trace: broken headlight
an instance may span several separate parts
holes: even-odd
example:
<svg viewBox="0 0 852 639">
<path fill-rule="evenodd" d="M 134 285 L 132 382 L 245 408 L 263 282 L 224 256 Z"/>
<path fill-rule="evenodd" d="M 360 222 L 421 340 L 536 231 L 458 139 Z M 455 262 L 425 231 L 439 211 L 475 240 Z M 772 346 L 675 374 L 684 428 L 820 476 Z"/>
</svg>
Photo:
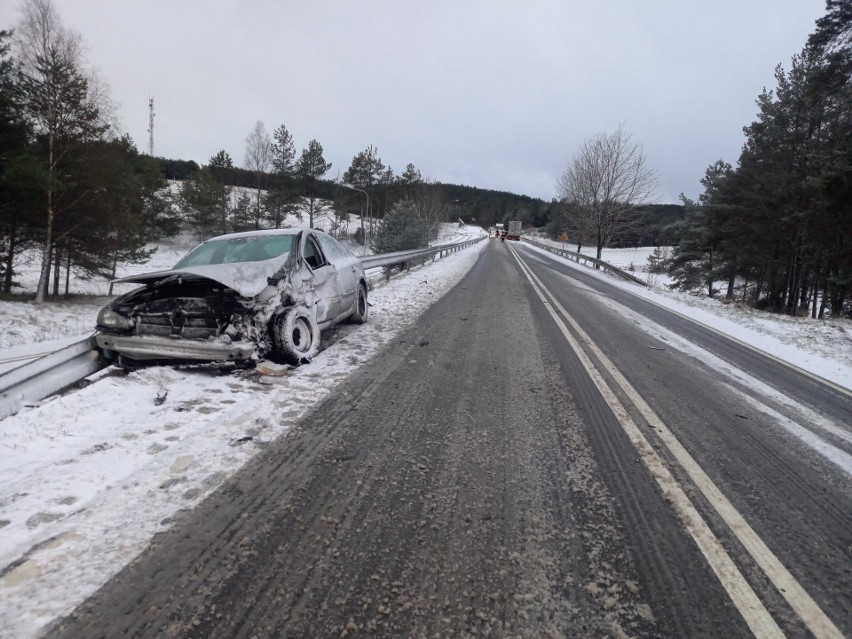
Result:
<svg viewBox="0 0 852 639">
<path fill-rule="evenodd" d="M 97 319 L 97 324 L 102 327 L 121 329 L 132 329 L 134 326 L 134 320 L 115 312 L 110 307 L 104 307 L 99 313 Z"/>
</svg>

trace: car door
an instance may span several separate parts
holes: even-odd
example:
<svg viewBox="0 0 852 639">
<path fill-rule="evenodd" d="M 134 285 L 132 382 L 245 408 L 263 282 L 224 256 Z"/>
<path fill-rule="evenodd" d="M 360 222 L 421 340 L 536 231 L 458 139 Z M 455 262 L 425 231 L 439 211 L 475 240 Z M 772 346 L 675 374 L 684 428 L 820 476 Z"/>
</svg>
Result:
<svg viewBox="0 0 852 639">
<path fill-rule="evenodd" d="M 315 295 L 316 313 L 316 319 L 319 324 L 334 319 L 341 311 L 341 300 L 340 287 L 337 269 L 324 253 L 317 238 L 317 234 L 307 233 L 303 238 L 301 255 L 303 261 L 309 272 L 309 289 L 313 289 Z"/>
<path fill-rule="evenodd" d="M 358 282 L 355 260 L 351 254 L 333 238 L 323 233 L 317 233 L 316 235 L 326 256 L 336 267 L 340 292 L 340 312 L 345 312 L 354 308 L 356 289 Z"/>
</svg>

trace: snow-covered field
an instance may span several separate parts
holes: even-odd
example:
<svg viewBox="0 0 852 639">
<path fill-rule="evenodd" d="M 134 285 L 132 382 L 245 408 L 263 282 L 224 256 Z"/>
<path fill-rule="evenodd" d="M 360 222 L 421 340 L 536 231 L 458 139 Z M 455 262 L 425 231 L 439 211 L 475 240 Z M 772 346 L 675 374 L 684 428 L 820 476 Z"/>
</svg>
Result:
<svg viewBox="0 0 852 639">
<path fill-rule="evenodd" d="M 488 242 L 481 243 L 379 286 L 370 293 L 371 319 L 365 326 L 341 326 L 330 332 L 325 348 L 311 363 L 278 378 L 274 372 L 221 376 L 203 372 L 151 367 L 125 376 L 107 374 L 83 390 L 45 402 L 0 423 L 0 637 L 32 637 L 51 620 L 69 611 L 143 550 L 153 534 L 168 527 L 180 510 L 192 508 L 269 442 L 287 431 L 360 365 L 369 360 L 466 274 Z M 730 305 L 655 288 L 645 291 L 601 273 L 597 275 L 846 387 L 852 387 L 852 342 L 848 320 L 819 321 L 764 315 Z M 37 305 L 18 302 L 0 302 L 0 348 L 29 348 L 30 343 L 89 333 L 106 294 L 106 282 L 76 282 L 77 292 L 98 296 L 84 302 Z M 170 267 L 188 247 L 164 245 L 144 270 Z M 647 251 L 607 251 L 603 258 L 620 266 L 644 265 Z M 477 234 L 482 230 L 469 226 L 453 233 Z"/>
</svg>

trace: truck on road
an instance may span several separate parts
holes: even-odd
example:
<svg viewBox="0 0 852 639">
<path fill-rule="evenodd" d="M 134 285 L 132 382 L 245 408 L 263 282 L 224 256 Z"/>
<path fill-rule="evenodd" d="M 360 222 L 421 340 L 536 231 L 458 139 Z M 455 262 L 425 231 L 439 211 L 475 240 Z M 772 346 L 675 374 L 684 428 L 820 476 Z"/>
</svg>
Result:
<svg viewBox="0 0 852 639">
<path fill-rule="evenodd" d="M 521 237 L 522 229 L 522 222 L 518 220 L 511 220 L 508 224 L 508 230 L 506 235 L 506 239 L 519 241 Z"/>
</svg>

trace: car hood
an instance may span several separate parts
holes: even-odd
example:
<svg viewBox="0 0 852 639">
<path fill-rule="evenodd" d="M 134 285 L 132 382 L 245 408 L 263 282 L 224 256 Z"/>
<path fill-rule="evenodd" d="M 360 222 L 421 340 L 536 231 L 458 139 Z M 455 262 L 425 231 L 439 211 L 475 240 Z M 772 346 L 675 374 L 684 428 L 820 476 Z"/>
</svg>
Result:
<svg viewBox="0 0 852 639">
<path fill-rule="evenodd" d="M 210 279 L 236 291 L 245 298 L 256 297 L 268 284 L 267 279 L 277 273 L 287 260 L 289 253 L 269 260 L 260 261 L 210 265 L 187 267 L 134 275 L 114 280 L 115 283 L 138 283 L 152 285 L 167 278 L 184 276 L 188 275 Z"/>
</svg>

